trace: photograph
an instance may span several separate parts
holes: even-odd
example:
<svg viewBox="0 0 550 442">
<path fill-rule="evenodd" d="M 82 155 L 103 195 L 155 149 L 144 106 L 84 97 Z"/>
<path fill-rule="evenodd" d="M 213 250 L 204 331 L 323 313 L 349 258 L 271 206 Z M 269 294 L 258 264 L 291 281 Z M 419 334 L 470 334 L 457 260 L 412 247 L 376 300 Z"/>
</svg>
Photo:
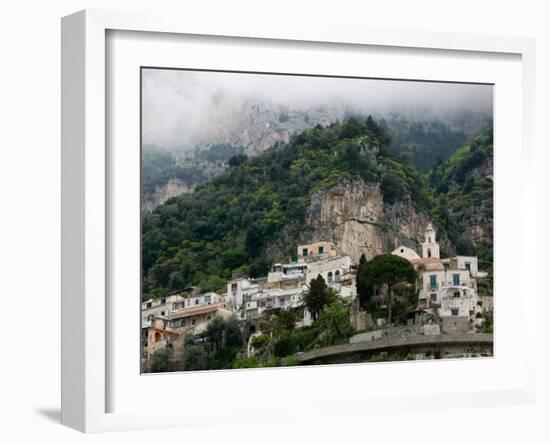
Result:
<svg viewBox="0 0 550 442">
<path fill-rule="evenodd" d="M 141 167 L 140 171 L 141 231 L 141 374 L 153 373 L 455 359 L 493 358 L 493 280 L 493 84 L 255 72 L 215 71 L 141 66 Z"/>
</svg>

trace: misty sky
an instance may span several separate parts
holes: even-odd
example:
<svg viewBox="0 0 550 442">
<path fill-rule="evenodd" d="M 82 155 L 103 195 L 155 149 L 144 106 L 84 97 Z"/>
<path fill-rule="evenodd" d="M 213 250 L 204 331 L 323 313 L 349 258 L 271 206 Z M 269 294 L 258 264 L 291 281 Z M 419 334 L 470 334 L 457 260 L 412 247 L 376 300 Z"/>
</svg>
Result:
<svg viewBox="0 0 550 442">
<path fill-rule="evenodd" d="M 332 78 L 212 72 L 205 72 L 153 69 L 144 69 L 142 73 L 142 129 L 143 143 L 168 147 L 190 143 L 199 133 L 212 108 L 220 103 L 236 112 L 244 101 L 281 105 L 296 110 L 320 106 L 340 106 L 353 112 L 367 113 L 404 112 L 415 110 L 419 113 L 434 116 L 441 113 L 464 110 L 492 114 L 493 102 L 493 86 L 484 85 L 422 82 L 387 80 Z"/>
</svg>

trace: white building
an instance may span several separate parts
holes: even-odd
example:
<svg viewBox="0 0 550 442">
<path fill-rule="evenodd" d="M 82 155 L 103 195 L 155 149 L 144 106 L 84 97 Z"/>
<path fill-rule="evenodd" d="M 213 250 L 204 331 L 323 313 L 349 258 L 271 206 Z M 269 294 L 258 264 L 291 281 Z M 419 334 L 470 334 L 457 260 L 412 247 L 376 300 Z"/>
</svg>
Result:
<svg viewBox="0 0 550 442">
<path fill-rule="evenodd" d="M 186 297 L 180 300 L 173 302 L 172 310 L 208 305 L 216 303 L 224 302 L 224 296 L 218 294 L 214 292 L 208 292 L 203 294 Z"/>
<path fill-rule="evenodd" d="M 393 255 L 396 255 L 408 260 L 411 261 L 415 259 L 420 259 L 420 257 L 415 250 L 412 249 L 408 247 L 401 245 L 392 252 Z"/>
<path fill-rule="evenodd" d="M 296 308 L 302 305 L 302 295 L 304 290 L 301 286 L 296 288 L 284 289 L 274 289 L 262 291 L 254 294 L 245 300 L 245 318 L 254 318 L 266 314 L 270 314 L 280 310 L 285 310 L 291 308 Z"/>
<path fill-rule="evenodd" d="M 143 329 L 151 327 L 152 323 L 152 319 L 156 316 L 169 316 L 174 309 L 175 309 L 174 304 L 183 300 L 184 299 L 178 291 L 177 293 L 169 294 L 160 298 L 152 299 L 142 302 L 141 309 L 141 325 Z"/>
<path fill-rule="evenodd" d="M 439 291 L 450 286 L 459 286 L 466 287 L 477 290 L 477 283 L 476 279 L 472 277 L 469 270 L 465 269 L 460 269 L 453 265 L 451 260 L 420 259 L 411 261 L 419 275 L 418 287 L 419 291 L 419 302 L 422 307 L 426 308 L 430 308 L 437 299 Z"/>
<path fill-rule="evenodd" d="M 298 245 L 297 250 L 297 258 L 298 262 L 309 262 L 315 260 L 320 260 L 325 259 L 331 257 L 341 256 L 343 255 L 332 243 L 324 241 L 302 245 Z"/>
<path fill-rule="evenodd" d="M 436 233 L 431 223 L 429 223 L 425 231 L 425 239 L 422 245 L 422 258 L 435 258 L 440 259 L 440 250 L 439 245 L 436 240 Z"/>
<path fill-rule="evenodd" d="M 343 277 L 347 275 L 350 271 L 352 260 L 348 255 L 342 256 L 328 257 L 323 260 L 314 261 L 307 264 L 307 269 L 305 275 L 305 282 L 308 286 L 312 279 L 315 279 L 320 275 L 321 275 L 329 286 L 336 283 L 339 283 Z"/>
<path fill-rule="evenodd" d="M 143 355 L 145 359 L 149 359 L 154 352 L 169 345 L 179 342 L 179 347 L 185 335 L 192 334 L 200 334 L 207 330 L 208 324 L 213 321 L 215 317 L 220 316 L 224 318 L 230 317 L 232 313 L 224 302 L 218 303 L 206 304 L 182 308 L 177 310 L 173 310 L 169 316 L 156 316 L 152 319 L 151 326 L 141 332 L 145 336 L 142 342 L 143 348 Z"/>
<path fill-rule="evenodd" d="M 304 278 L 307 271 L 308 265 L 302 262 L 290 262 L 292 263 L 283 264 L 277 263 L 273 265 L 272 270 L 268 274 L 267 281 L 271 283 L 272 282 L 276 282 L 288 279 Z"/>
<path fill-rule="evenodd" d="M 440 249 L 437 239 L 435 230 L 430 222 L 426 228 L 424 241 L 422 245 L 422 258 L 415 251 L 405 246 L 400 246 L 391 253 L 408 259 L 418 272 L 419 308 L 434 309 L 442 316 L 466 316 L 465 311 L 469 314 L 475 310 L 477 305 L 477 277 L 481 276 L 478 267 L 477 257 L 467 256 L 460 256 L 444 259 L 440 258 Z"/>
<path fill-rule="evenodd" d="M 245 278 L 234 279 L 227 284 L 227 290 L 225 296 L 225 301 L 234 311 L 238 311 L 241 318 L 255 318 L 273 313 L 277 310 L 300 307 L 303 303 L 303 295 L 308 288 L 309 283 L 320 275 L 324 278 L 328 286 L 332 288 L 343 298 L 352 299 L 356 296 L 355 280 L 350 272 L 353 260 L 348 256 L 344 255 L 329 242 L 317 242 L 311 244 L 299 245 L 297 249 L 298 256 L 293 257 L 289 263 L 276 263 L 272 267 L 266 278 L 253 279 Z"/>
<path fill-rule="evenodd" d="M 457 256 L 450 261 L 456 260 L 456 265 L 455 263 L 456 268 L 461 269 L 465 269 L 469 270 L 471 277 L 477 278 L 480 274 L 478 267 L 478 261 L 477 257 L 469 256 Z"/>
<path fill-rule="evenodd" d="M 225 299 L 227 304 L 229 304 L 233 311 L 237 311 L 242 306 L 244 299 L 261 290 L 260 284 L 254 280 L 246 278 L 238 278 L 228 282 Z"/>
<path fill-rule="evenodd" d="M 478 299 L 477 292 L 472 288 L 461 286 L 448 286 L 441 289 L 438 293 L 436 302 L 437 312 L 440 317 L 473 317 L 481 308 L 478 304 Z"/>
</svg>

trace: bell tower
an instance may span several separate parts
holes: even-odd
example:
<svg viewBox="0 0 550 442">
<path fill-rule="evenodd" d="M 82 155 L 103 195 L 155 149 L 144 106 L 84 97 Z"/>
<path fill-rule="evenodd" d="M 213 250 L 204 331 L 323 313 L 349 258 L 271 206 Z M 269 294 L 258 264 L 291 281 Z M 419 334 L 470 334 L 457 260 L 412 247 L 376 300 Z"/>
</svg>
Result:
<svg viewBox="0 0 550 442">
<path fill-rule="evenodd" d="M 433 228 L 432 224 L 429 223 L 425 231 L 425 237 L 424 242 L 422 245 L 422 258 L 435 258 L 440 259 L 440 254 L 439 245 L 436 241 L 436 232 Z"/>
</svg>

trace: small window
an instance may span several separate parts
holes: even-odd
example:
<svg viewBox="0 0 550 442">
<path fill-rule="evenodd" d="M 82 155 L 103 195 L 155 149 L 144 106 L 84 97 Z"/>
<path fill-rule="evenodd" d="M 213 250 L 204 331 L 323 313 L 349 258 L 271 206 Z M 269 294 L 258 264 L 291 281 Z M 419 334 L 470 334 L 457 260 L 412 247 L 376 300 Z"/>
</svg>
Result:
<svg viewBox="0 0 550 442">
<path fill-rule="evenodd" d="M 191 324 L 194 325 L 196 324 L 196 319 L 192 319 Z"/>
<path fill-rule="evenodd" d="M 324 247 L 322 246 L 320 246 L 318 250 L 319 255 L 320 254 L 324 254 Z"/>
<path fill-rule="evenodd" d="M 166 300 L 167 299 L 163 298 L 161 300 L 161 305 L 162 305 L 166 304 Z"/>
<path fill-rule="evenodd" d="M 152 302 L 148 302 L 146 305 L 146 309 L 147 307 L 148 309 L 152 307 Z"/>
<path fill-rule="evenodd" d="M 453 285 L 460 285 L 460 274 L 453 274 Z"/>
<path fill-rule="evenodd" d="M 335 273 L 335 280 L 337 283 L 340 279 L 340 272 L 338 269 Z"/>
<path fill-rule="evenodd" d="M 329 272 L 327 276 L 328 276 L 328 281 L 329 283 L 333 282 L 333 273 L 331 272 Z"/>
<path fill-rule="evenodd" d="M 431 250 L 432 249 L 427 249 L 427 252 L 428 258 L 431 258 L 432 255 Z"/>
<path fill-rule="evenodd" d="M 198 305 L 199 303 L 199 299 L 197 299 L 199 298 L 195 299 L 195 305 Z"/>
<path fill-rule="evenodd" d="M 403 248 L 399 251 L 403 254 L 404 253 L 404 249 Z"/>
<path fill-rule="evenodd" d="M 308 254 L 308 250 L 307 248 L 303 248 L 302 254 L 303 256 L 307 256 Z"/>
<path fill-rule="evenodd" d="M 451 315 L 454 316 L 458 316 L 459 314 L 459 308 L 451 308 Z"/>
<path fill-rule="evenodd" d="M 465 268 L 470 271 L 471 271 L 471 262 L 465 262 Z"/>
<path fill-rule="evenodd" d="M 231 287 L 232 292 L 236 292 L 238 287 L 237 283 L 233 283 L 232 282 Z"/>
</svg>

